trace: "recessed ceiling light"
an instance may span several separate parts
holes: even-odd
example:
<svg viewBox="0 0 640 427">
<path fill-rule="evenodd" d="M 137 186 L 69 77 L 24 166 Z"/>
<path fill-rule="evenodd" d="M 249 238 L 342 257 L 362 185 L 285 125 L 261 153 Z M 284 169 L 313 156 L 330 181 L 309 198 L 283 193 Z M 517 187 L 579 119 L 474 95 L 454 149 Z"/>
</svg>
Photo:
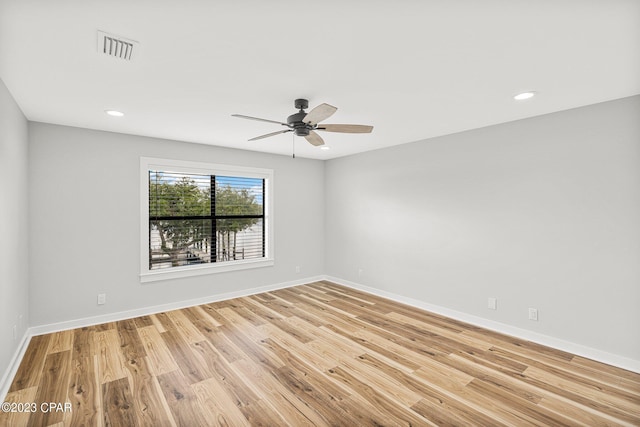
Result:
<svg viewBox="0 0 640 427">
<path fill-rule="evenodd" d="M 322 150 L 330 150 L 330 147 L 328 146 L 324 146 L 324 145 L 319 148 Z"/>
<path fill-rule="evenodd" d="M 108 115 L 116 117 L 120 117 L 124 116 L 124 113 L 121 112 L 116 110 L 105 110 L 105 113 Z"/>
<path fill-rule="evenodd" d="M 532 92 L 526 92 L 520 93 L 514 96 L 514 99 L 517 100 L 524 100 L 529 99 L 535 96 L 536 92 L 530 91 Z"/>
</svg>

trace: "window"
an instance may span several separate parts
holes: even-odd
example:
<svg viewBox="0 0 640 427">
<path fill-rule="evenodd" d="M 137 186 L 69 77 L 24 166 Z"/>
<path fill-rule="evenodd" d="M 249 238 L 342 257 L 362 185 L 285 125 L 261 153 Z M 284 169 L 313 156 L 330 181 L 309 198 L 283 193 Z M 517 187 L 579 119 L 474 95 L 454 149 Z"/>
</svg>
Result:
<svg viewBox="0 0 640 427">
<path fill-rule="evenodd" d="M 141 249 L 141 282 L 273 265 L 271 228 L 270 223 L 270 198 L 273 172 L 269 170 L 149 158 L 141 158 L 142 230 Z"/>
</svg>

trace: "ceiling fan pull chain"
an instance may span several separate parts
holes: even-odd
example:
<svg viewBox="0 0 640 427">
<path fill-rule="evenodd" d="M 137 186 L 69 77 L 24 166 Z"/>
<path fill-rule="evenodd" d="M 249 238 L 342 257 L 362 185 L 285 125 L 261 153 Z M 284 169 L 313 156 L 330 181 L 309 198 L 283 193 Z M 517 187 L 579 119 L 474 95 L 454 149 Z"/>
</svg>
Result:
<svg viewBox="0 0 640 427">
<path fill-rule="evenodd" d="M 295 159 L 295 135 L 296 134 L 292 133 L 292 158 Z"/>
</svg>

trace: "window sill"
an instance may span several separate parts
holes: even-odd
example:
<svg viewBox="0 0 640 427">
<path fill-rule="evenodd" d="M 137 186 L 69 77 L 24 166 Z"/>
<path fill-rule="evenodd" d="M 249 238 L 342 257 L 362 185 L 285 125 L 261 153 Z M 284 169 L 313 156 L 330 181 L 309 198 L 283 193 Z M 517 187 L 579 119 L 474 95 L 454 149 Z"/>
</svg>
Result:
<svg viewBox="0 0 640 427">
<path fill-rule="evenodd" d="M 273 266 L 275 260 L 263 258 L 258 260 L 250 260 L 218 263 L 199 266 L 177 267 L 165 270 L 161 270 L 147 271 L 140 274 L 140 282 L 145 283 L 173 279 L 213 274 L 234 271 Z"/>
</svg>

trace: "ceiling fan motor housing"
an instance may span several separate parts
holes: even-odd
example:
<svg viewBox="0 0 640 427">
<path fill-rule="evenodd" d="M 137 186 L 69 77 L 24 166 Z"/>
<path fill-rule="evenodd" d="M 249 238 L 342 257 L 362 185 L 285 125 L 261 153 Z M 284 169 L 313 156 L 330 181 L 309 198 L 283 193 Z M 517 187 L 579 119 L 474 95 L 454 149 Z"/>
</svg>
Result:
<svg viewBox="0 0 640 427">
<path fill-rule="evenodd" d="M 305 136 L 309 135 L 309 132 L 315 127 L 302 121 L 308 113 L 301 111 L 292 115 L 287 118 L 287 122 L 289 126 L 293 128 L 295 135 L 300 136 Z M 297 99 L 296 103 L 297 105 L 297 101 L 301 101 Z"/>
</svg>

